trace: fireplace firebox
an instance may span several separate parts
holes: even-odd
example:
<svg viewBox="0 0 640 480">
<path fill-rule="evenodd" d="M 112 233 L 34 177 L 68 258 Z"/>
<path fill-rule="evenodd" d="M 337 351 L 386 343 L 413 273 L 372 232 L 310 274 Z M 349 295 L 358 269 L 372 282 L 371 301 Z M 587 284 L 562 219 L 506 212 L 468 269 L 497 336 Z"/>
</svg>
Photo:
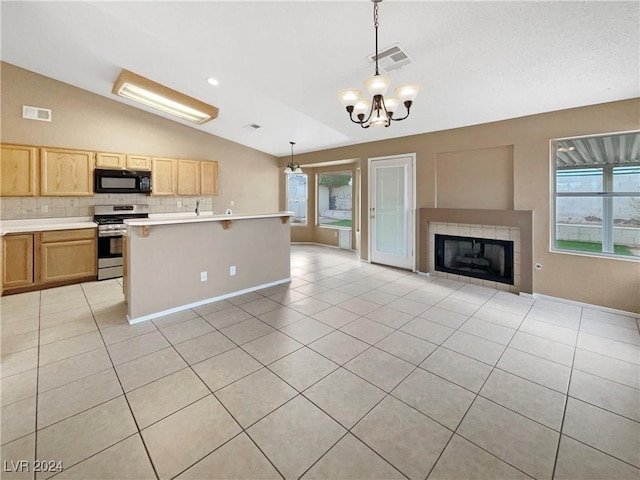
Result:
<svg viewBox="0 0 640 480">
<path fill-rule="evenodd" d="M 455 236 L 435 234 L 435 269 L 439 271 L 514 285 L 513 241 Z"/>
</svg>

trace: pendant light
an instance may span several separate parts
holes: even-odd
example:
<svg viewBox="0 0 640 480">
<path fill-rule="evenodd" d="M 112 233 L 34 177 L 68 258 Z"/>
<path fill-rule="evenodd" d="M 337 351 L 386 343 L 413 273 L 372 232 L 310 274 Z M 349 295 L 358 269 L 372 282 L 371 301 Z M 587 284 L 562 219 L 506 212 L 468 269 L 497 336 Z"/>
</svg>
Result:
<svg viewBox="0 0 640 480">
<path fill-rule="evenodd" d="M 302 174 L 303 172 L 299 164 L 294 164 L 293 155 L 293 147 L 295 144 L 295 142 L 290 141 L 291 147 L 291 157 L 290 161 L 284 171 L 285 174 Z"/>
<path fill-rule="evenodd" d="M 419 84 L 413 83 L 403 84 L 394 89 L 395 97 L 384 97 L 391 83 L 391 77 L 379 74 L 378 61 L 378 4 L 383 0 L 372 0 L 374 7 L 375 53 L 375 74 L 363 82 L 373 99 L 361 98 L 362 91 L 357 89 L 346 89 L 339 92 L 338 97 L 349 114 L 350 120 L 364 128 L 372 126 L 380 126 L 389 127 L 392 121 L 400 121 L 405 119 L 409 116 L 411 106 L 420 88 Z M 401 117 L 392 117 L 397 107 L 401 102 L 406 109 L 406 114 Z"/>
</svg>

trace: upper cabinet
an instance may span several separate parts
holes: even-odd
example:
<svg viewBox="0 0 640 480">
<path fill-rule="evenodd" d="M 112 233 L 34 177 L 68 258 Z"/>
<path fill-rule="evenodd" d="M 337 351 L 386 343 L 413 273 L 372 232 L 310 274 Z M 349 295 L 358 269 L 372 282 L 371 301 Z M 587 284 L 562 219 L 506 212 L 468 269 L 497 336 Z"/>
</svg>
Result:
<svg viewBox="0 0 640 480">
<path fill-rule="evenodd" d="M 47 148 L 40 148 L 41 174 L 41 196 L 93 196 L 93 152 Z"/>
<path fill-rule="evenodd" d="M 38 192 L 37 157 L 37 149 L 33 147 L 17 145 L 2 144 L 0 152 L 0 196 L 36 196 Z"/>
<path fill-rule="evenodd" d="M 205 196 L 216 196 L 218 193 L 217 189 L 218 177 L 218 161 L 200 161 L 200 195 Z"/>
<path fill-rule="evenodd" d="M 185 160 L 181 159 L 177 161 L 177 191 L 178 195 L 186 196 L 193 195 L 200 195 L 200 162 L 193 160 Z"/>
<path fill-rule="evenodd" d="M 114 153 L 96 153 L 96 168 L 115 169 L 140 170 L 151 170 L 151 157 L 138 155 L 129 155 Z"/>
<path fill-rule="evenodd" d="M 177 167 L 175 159 L 168 158 L 152 157 L 152 195 L 175 195 L 177 191 Z"/>
</svg>

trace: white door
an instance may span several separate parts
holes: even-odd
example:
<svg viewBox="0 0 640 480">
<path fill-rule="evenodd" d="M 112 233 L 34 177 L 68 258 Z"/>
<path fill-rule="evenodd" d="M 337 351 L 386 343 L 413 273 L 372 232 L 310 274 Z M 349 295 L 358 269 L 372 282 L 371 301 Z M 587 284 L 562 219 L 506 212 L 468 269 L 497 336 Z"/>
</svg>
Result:
<svg viewBox="0 0 640 480">
<path fill-rule="evenodd" d="M 415 270 L 415 248 L 414 221 L 415 201 L 414 174 L 415 154 L 410 154 L 390 157 L 369 158 L 369 257 L 371 262 Z"/>
</svg>

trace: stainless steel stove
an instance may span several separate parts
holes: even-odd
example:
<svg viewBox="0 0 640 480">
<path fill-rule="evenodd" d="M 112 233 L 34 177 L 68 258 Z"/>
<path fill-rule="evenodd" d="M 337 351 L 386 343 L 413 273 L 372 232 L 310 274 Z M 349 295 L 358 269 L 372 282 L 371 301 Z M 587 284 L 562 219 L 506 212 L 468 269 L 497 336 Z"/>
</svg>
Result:
<svg viewBox="0 0 640 480">
<path fill-rule="evenodd" d="M 126 225 L 123 220 L 135 218 L 147 218 L 149 209 L 148 205 L 96 205 L 94 212 L 94 222 L 98 224 L 98 280 L 121 277 L 123 272 L 122 245 L 122 237 L 126 232 Z"/>
</svg>

